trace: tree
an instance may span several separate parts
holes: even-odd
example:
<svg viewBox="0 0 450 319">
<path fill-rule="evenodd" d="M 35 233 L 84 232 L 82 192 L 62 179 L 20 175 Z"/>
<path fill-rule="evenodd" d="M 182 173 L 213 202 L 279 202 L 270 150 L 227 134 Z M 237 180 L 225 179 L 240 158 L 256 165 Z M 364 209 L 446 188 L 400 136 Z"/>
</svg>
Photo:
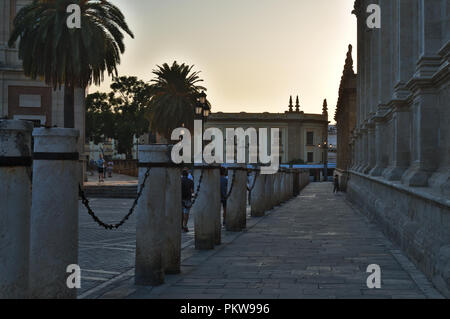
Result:
<svg viewBox="0 0 450 319">
<path fill-rule="evenodd" d="M 133 34 L 126 23 L 123 15 L 117 7 L 105 0 L 33 0 L 33 2 L 20 10 L 14 20 L 14 27 L 8 43 L 10 47 L 14 46 L 16 41 L 20 38 L 19 49 L 19 58 L 23 60 L 23 67 L 25 75 L 34 79 L 42 77 L 47 85 L 52 85 L 55 89 L 64 85 L 64 127 L 74 127 L 74 91 L 76 87 L 85 89 L 90 84 L 98 85 L 103 81 L 105 70 L 110 75 L 117 76 L 117 66 L 120 62 L 120 56 L 125 51 L 123 30 L 133 38 Z M 81 10 L 80 14 L 81 28 L 69 28 L 66 23 L 71 14 L 67 12 L 67 7 L 72 4 L 77 4 Z"/>
<path fill-rule="evenodd" d="M 150 85 L 134 77 L 122 77 L 115 78 L 111 86 L 111 93 L 102 93 L 98 92 L 88 95 L 86 101 L 86 137 L 96 143 L 101 142 L 108 138 L 113 138 L 118 141 L 118 152 L 126 154 L 127 158 L 132 157 L 133 137 L 137 137 L 141 136 L 149 131 L 149 123 L 147 116 L 150 110 L 149 102 L 150 100 Z"/>
<path fill-rule="evenodd" d="M 152 129 L 168 139 L 170 139 L 171 133 L 174 129 L 183 126 L 191 130 L 193 129 L 193 124 L 195 107 L 199 93 L 207 90 L 203 86 L 199 86 L 198 83 L 204 81 L 198 77 L 199 72 L 192 72 L 193 65 L 179 64 L 175 61 L 170 67 L 166 62 L 162 66 L 158 66 L 152 73 L 157 77 L 151 81 L 151 112 L 149 117 Z"/>
<path fill-rule="evenodd" d="M 119 153 L 123 153 L 127 154 L 127 158 L 131 157 L 131 152 L 133 145 L 133 136 L 139 137 L 149 132 L 149 122 L 146 115 L 150 113 L 150 88 L 148 84 L 134 77 L 121 77 L 115 78 L 111 86 L 112 91 L 109 96 L 109 100 L 115 115 L 114 138 L 119 141 L 118 149 Z"/>
<path fill-rule="evenodd" d="M 97 92 L 87 96 L 86 101 L 86 140 L 92 141 L 96 144 L 102 142 L 107 138 L 113 138 L 114 136 L 115 123 L 116 119 L 109 101 L 109 94 Z"/>
</svg>

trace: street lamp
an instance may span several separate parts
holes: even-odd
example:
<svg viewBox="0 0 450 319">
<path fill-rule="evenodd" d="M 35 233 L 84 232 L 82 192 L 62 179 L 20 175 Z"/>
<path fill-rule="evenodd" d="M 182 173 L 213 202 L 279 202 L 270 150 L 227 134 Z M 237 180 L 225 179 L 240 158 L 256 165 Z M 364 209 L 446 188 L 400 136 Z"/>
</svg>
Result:
<svg viewBox="0 0 450 319">
<path fill-rule="evenodd" d="M 201 120 L 202 122 L 202 136 L 203 136 L 204 128 L 204 124 L 209 116 L 211 111 L 211 109 L 206 100 L 207 96 L 203 90 L 198 96 L 197 103 L 195 107 L 195 114 L 196 118 Z M 203 153 L 203 138 L 201 143 L 202 143 L 201 148 Z"/>
<path fill-rule="evenodd" d="M 324 141 L 323 144 L 320 144 L 317 146 L 323 150 L 323 154 L 324 172 L 324 180 L 327 181 L 328 181 L 328 171 L 327 154 L 328 150 L 327 141 Z M 331 148 L 332 146 L 333 145 L 328 146 Z"/>
</svg>

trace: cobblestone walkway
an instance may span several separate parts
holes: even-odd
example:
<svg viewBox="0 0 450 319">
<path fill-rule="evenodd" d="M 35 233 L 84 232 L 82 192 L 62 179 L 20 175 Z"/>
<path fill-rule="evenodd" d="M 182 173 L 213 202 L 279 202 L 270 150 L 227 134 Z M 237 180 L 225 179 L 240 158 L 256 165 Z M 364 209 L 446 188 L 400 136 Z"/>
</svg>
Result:
<svg viewBox="0 0 450 319">
<path fill-rule="evenodd" d="M 132 271 L 116 282 L 91 297 L 108 298 L 230 298 L 238 299 L 259 298 L 435 298 L 441 297 L 427 280 L 393 244 L 385 238 L 381 231 L 364 216 L 345 201 L 343 194 L 333 195 L 331 183 L 312 183 L 298 197 L 281 206 L 274 209 L 264 218 L 250 218 L 247 231 L 242 233 L 232 233 L 224 232 L 222 245 L 211 251 L 201 252 L 187 246 L 182 252 L 182 274 L 167 276 L 165 285 L 157 287 L 138 287 L 133 284 L 134 279 Z M 366 284 L 367 276 L 366 269 L 369 264 L 378 264 L 381 268 L 382 289 L 368 289 Z"/>
</svg>

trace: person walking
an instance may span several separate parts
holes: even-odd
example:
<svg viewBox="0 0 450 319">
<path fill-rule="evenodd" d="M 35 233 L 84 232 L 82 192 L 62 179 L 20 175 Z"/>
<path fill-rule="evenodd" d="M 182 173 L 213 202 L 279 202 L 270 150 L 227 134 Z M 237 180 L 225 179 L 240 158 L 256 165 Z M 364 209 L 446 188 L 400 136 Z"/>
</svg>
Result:
<svg viewBox="0 0 450 319">
<path fill-rule="evenodd" d="M 226 218 L 227 198 L 226 198 L 228 187 L 228 178 L 226 168 L 222 167 L 221 166 L 220 173 L 220 184 L 221 198 L 221 202 L 223 210 L 223 226 L 224 224 L 225 226 Z"/>
<path fill-rule="evenodd" d="M 192 195 L 194 191 L 194 182 L 188 176 L 188 171 L 183 169 L 181 181 L 182 197 L 182 230 L 185 232 L 189 232 L 187 225 L 189 218 L 190 208 L 191 210 L 192 204 Z"/>
<path fill-rule="evenodd" d="M 108 177 L 111 178 L 112 178 L 112 175 L 114 163 L 112 160 L 112 159 L 108 161 L 107 166 Z"/>
<path fill-rule="evenodd" d="M 99 157 L 99 159 L 97 161 L 97 165 L 99 177 L 99 183 L 104 182 L 104 170 L 105 162 L 103 158 L 103 156 L 100 152 Z"/>
<path fill-rule="evenodd" d="M 338 175 L 335 175 L 334 178 L 334 186 L 333 193 L 335 193 L 339 192 L 339 180 Z"/>
</svg>

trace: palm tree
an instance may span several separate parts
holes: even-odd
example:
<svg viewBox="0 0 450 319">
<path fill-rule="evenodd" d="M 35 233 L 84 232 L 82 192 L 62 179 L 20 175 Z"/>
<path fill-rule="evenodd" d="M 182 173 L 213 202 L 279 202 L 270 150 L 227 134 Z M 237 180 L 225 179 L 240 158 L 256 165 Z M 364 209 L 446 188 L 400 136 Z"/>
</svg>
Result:
<svg viewBox="0 0 450 319">
<path fill-rule="evenodd" d="M 203 86 L 199 86 L 198 83 L 204 81 L 198 77 L 200 72 L 192 72 L 193 67 L 185 64 L 179 64 L 175 61 L 170 67 L 166 62 L 161 66 L 157 66 L 157 69 L 152 71 L 157 77 L 151 81 L 151 111 L 150 118 L 151 128 L 169 140 L 173 129 L 184 126 L 192 131 L 195 112 L 195 107 L 199 93 L 207 90 Z"/>
<path fill-rule="evenodd" d="M 20 10 L 14 20 L 14 27 L 8 43 L 10 47 L 14 46 L 16 41 L 20 38 L 19 48 L 19 57 L 23 62 L 24 74 L 34 79 L 42 77 L 47 85 L 51 85 L 56 89 L 64 85 L 64 127 L 74 127 L 74 88 L 85 88 L 92 84 L 99 85 L 104 79 L 104 72 L 107 71 L 109 75 L 117 76 L 117 66 L 120 62 L 120 55 L 125 51 L 123 30 L 133 38 L 133 34 L 126 23 L 123 15 L 117 7 L 105 0 L 33 0 L 33 2 Z M 70 4 L 78 4 L 81 10 L 81 28 L 68 29 L 67 23 L 70 13 L 65 12 Z"/>
</svg>

